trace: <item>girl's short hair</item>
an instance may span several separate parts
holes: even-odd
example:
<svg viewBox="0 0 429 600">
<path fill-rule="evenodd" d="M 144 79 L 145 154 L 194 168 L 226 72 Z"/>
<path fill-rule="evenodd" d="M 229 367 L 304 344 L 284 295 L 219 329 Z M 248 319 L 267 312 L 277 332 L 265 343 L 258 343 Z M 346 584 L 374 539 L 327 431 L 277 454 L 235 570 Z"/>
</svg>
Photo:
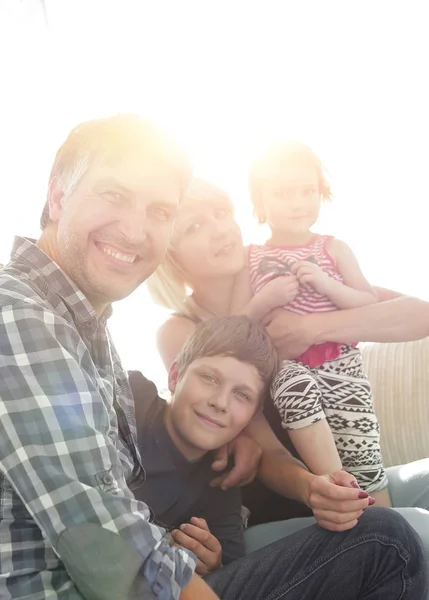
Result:
<svg viewBox="0 0 429 600">
<path fill-rule="evenodd" d="M 261 198 L 261 186 L 268 170 L 274 166 L 287 167 L 291 164 L 298 162 L 302 162 L 313 166 L 317 169 L 319 188 L 323 200 L 330 200 L 332 196 L 331 188 L 326 175 L 326 171 L 320 159 L 312 149 L 304 143 L 297 141 L 287 141 L 272 146 L 252 164 L 249 174 L 249 184 L 251 200 L 254 210 L 254 215 L 260 223 L 264 223 L 263 210 Z"/>
<path fill-rule="evenodd" d="M 188 316 L 192 316 L 192 311 L 189 301 L 189 290 L 186 284 L 186 276 L 179 264 L 177 262 L 174 255 L 174 242 L 171 242 L 163 261 L 151 276 L 146 282 L 147 288 L 153 300 L 158 304 L 173 311 Z M 230 200 L 226 193 L 216 186 L 204 180 L 197 178 L 192 178 L 191 182 L 184 196 L 179 209 L 181 211 L 193 206 L 197 207 L 201 203 L 213 203 L 221 201 L 231 204 Z M 173 225 L 173 229 L 172 240 L 174 237 L 175 225 Z"/>
<path fill-rule="evenodd" d="M 273 378 L 277 375 L 279 368 L 279 358 L 275 347 L 270 337 L 262 325 L 245 316 L 239 316 L 215 317 L 198 324 L 193 333 L 184 345 L 177 358 L 178 376 L 182 376 L 191 363 L 200 358 L 216 356 L 230 356 L 241 362 L 249 364 L 256 368 L 263 384 L 263 388 L 260 398 L 262 404 L 270 395 L 270 388 Z"/>
</svg>

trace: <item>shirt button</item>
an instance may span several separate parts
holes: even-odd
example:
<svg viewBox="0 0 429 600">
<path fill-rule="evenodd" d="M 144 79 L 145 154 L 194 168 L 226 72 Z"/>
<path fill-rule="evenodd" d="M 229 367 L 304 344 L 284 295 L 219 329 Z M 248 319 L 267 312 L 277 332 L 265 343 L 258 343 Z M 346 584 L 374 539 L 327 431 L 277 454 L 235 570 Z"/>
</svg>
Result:
<svg viewBox="0 0 429 600">
<path fill-rule="evenodd" d="M 104 484 L 109 485 L 111 485 L 113 482 L 113 478 L 112 476 L 107 474 L 108 475 L 104 475 L 103 480 Z"/>
</svg>

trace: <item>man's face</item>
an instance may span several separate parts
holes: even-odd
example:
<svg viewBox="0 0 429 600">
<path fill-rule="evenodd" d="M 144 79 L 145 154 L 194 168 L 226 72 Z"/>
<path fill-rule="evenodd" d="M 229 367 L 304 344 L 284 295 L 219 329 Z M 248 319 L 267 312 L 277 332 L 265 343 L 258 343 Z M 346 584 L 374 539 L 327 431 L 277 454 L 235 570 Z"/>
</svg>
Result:
<svg viewBox="0 0 429 600">
<path fill-rule="evenodd" d="M 150 161 L 123 161 L 117 165 L 94 167 L 84 176 L 68 198 L 51 192 L 50 216 L 56 228 L 53 252 L 55 259 L 82 291 L 97 310 L 102 309 L 109 303 L 127 296 L 154 271 L 164 257 L 169 241 L 172 224 L 178 208 L 180 191 L 178 180 L 165 173 L 165 168 Z"/>
<path fill-rule="evenodd" d="M 235 438 L 248 424 L 258 411 L 263 384 L 256 367 L 227 356 L 216 356 L 197 359 L 191 363 L 179 379 L 174 364 L 171 370 L 169 384 L 173 396 L 167 415 L 167 427 L 173 440 L 188 460 L 198 459 L 208 451 L 218 448 Z"/>
</svg>

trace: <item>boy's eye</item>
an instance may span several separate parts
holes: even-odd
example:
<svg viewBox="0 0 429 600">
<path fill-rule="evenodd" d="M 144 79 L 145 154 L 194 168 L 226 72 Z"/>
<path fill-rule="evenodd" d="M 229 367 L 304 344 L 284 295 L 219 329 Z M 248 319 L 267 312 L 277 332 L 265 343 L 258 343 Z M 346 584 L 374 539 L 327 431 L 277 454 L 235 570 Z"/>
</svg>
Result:
<svg viewBox="0 0 429 600">
<path fill-rule="evenodd" d="M 204 373 L 201 376 L 204 380 L 210 383 L 216 383 L 216 382 L 215 378 L 212 375 Z"/>
<path fill-rule="evenodd" d="M 250 399 L 248 395 L 244 392 L 240 390 L 235 390 L 234 393 L 242 399 L 248 401 Z"/>
</svg>

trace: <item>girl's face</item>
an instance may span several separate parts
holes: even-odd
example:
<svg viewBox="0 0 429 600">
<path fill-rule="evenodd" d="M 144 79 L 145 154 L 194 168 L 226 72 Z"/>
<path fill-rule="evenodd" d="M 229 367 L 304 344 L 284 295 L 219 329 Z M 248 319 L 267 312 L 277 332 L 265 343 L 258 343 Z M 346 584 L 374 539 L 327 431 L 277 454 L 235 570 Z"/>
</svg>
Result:
<svg viewBox="0 0 429 600">
<path fill-rule="evenodd" d="M 271 228 L 286 233 L 298 234 L 308 231 L 318 218 L 321 205 L 321 196 L 319 186 L 319 173 L 315 166 L 298 161 L 294 163 L 290 163 L 286 166 L 278 165 L 272 167 L 266 174 L 264 180 L 261 184 L 260 207 L 260 213 Z"/>
<path fill-rule="evenodd" d="M 176 220 L 172 238 L 173 254 L 175 260 L 188 277 L 190 282 L 198 278 L 217 277 L 237 274 L 244 267 L 244 255 L 241 232 L 234 218 L 232 206 L 228 199 L 221 197 L 217 200 L 184 201 Z"/>
</svg>

